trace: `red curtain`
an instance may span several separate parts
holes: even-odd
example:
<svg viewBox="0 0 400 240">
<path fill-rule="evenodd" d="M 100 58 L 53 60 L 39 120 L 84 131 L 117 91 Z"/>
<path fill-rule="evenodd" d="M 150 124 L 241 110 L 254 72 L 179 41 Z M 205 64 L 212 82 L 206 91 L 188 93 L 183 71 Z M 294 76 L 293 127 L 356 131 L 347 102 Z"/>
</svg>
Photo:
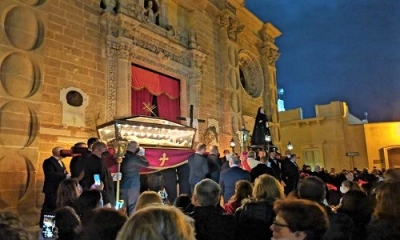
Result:
<svg viewBox="0 0 400 240">
<path fill-rule="evenodd" d="M 132 67 L 131 73 L 132 77 L 132 87 L 136 90 L 140 90 L 146 88 L 152 95 L 158 96 L 164 93 L 171 99 L 179 98 L 180 94 L 179 86 L 179 82 L 171 78 L 137 67 L 133 66 Z"/>
<path fill-rule="evenodd" d="M 143 103 L 151 103 L 153 96 L 157 96 L 157 108 L 159 117 L 172 121 L 177 122 L 177 117 L 180 116 L 180 90 L 179 81 L 138 67 L 132 66 L 131 72 L 132 80 L 131 78 L 132 86 L 132 115 L 150 115 L 149 113 L 143 110 Z"/>
<path fill-rule="evenodd" d="M 144 110 L 143 107 L 144 107 L 143 103 L 151 103 L 153 96 L 146 88 L 144 88 L 140 90 L 136 90 L 133 88 L 132 87 L 131 100 L 131 114 L 134 115 L 145 115 L 149 116 L 150 114 L 149 112 Z"/>
</svg>

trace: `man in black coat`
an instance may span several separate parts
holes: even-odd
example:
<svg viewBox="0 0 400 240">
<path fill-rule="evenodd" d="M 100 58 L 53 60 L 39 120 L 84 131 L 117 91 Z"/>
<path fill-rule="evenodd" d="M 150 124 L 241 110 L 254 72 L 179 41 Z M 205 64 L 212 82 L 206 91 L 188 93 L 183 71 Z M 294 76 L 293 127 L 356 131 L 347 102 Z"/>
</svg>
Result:
<svg viewBox="0 0 400 240">
<path fill-rule="evenodd" d="M 251 182 L 253 183 L 255 179 L 262 175 L 263 174 L 267 174 L 272 176 L 276 178 L 276 175 L 274 171 L 269 165 L 267 157 L 266 158 L 265 156 L 260 158 L 260 162 L 257 166 L 252 169 L 250 173 L 251 177 Z"/>
<path fill-rule="evenodd" d="M 42 192 L 45 194 L 45 199 L 43 204 L 42 209 L 40 224 L 42 223 L 43 214 L 52 213 L 56 210 L 57 191 L 59 184 L 65 179 L 71 177 L 67 172 L 64 163 L 60 160 L 62 160 L 60 153 L 61 147 L 55 147 L 52 151 L 52 156 L 44 161 L 43 164 L 44 179 L 45 178 Z"/>
<path fill-rule="evenodd" d="M 234 215 L 225 214 L 219 205 L 220 195 L 220 189 L 217 183 L 216 183 L 210 179 L 205 179 L 196 184 L 193 196 L 193 201 L 194 205 L 193 212 L 188 214 L 195 220 L 195 224 L 196 240 L 228 240 L 235 239 L 236 233 L 236 221 Z"/>
<path fill-rule="evenodd" d="M 191 193 L 193 193 L 195 185 L 199 182 L 204 179 L 209 172 L 209 169 L 207 160 L 203 155 L 206 149 L 206 144 L 202 143 L 199 143 L 196 148 L 196 152 L 188 158 L 188 161 L 190 169 L 189 181 Z"/>
<path fill-rule="evenodd" d="M 291 158 L 286 158 L 282 164 L 282 179 L 286 185 L 284 189 L 286 195 L 290 193 L 292 191 L 296 189 L 299 181 L 300 175 L 297 163 L 296 164 L 297 157 L 294 153 L 289 157 Z"/>
<path fill-rule="evenodd" d="M 250 181 L 250 174 L 246 171 L 240 168 L 239 165 L 240 161 L 238 157 L 236 156 L 232 156 L 228 159 L 230 166 L 230 168 L 221 172 L 219 183 L 221 189 L 221 193 L 224 199 L 224 203 L 227 203 L 232 196 L 234 195 L 236 182 L 240 180 L 246 180 Z"/>
<path fill-rule="evenodd" d="M 221 166 L 219 164 L 218 147 L 215 145 L 214 145 L 210 147 L 210 152 L 207 157 L 207 159 L 209 170 L 209 174 L 208 172 L 209 177 L 217 183 L 219 182 L 220 174 L 220 170 Z"/>
<path fill-rule="evenodd" d="M 99 141 L 99 139 L 95 137 L 92 137 L 88 139 L 87 144 L 87 149 L 79 156 L 73 157 L 71 160 L 70 165 L 71 177 L 76 178 L 80 181 L 83 178 L 84 174 L 85 163 L 86 159 L 90 158 L 90 157 L 92 153 L 92 146 L 94 143 Z M 85 147 L 85 143 L 78 143 L 73 147 Z"/>
<path fill-rule="evenodd" d="M 148 167 L 149 163 L 145 156 L 143 151 L 140 151 L 139 144 L 134 141 L 130 141 L 127 146 L 127 150 L 123 160 L 121 164 L 121 171 L 122 175 L 121 184 L 121 198 L 124 200 L 128 210 L 128 215 L 132 215 L 134 211 L 136 204 L 138 198 L 140 194 L 140 167 Z"/>
<path fill-rule="evenodd" d="M 108 151 L 106 143 L 101 142 L 95 142 L 92 147 L 92 153 L 89 158 L 85 159 L 84 164 L 84 175 L 82 181 L 81 179 L 81 184 L 84 190 L 90 189 L 94 182 L 94 175 L 99 173 L 100 181 L 104 183 L 104 188 L 102 192 L 104 205 L 110 207 L 115 205 L 114 183 L 110 173 L 108 169 L 104 163 L 101 157 L 104 152 Z"/>
<path fill-rule="evenodd" d="M 281 164 L 277 158 L 276 157 L 276 153 L 273 151 L 272 150 L 269 154 L 269 160 L 270 165 L 273 170 L 275 174 L 274 178 L 275 177 L 280 183 L 281 181 L 281 168 L 280 164 Z"/>
</svg>

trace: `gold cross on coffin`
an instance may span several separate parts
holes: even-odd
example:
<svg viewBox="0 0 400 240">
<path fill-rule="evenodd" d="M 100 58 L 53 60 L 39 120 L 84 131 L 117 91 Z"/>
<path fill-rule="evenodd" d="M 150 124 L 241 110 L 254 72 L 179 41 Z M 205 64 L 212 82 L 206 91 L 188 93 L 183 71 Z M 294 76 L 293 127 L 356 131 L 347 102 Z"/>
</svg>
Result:
<svg viewBox="0 0 400 240">
<path fill-rule="evenodd" d="M 161 161 L 160 166 L 163 166 L 166 160 L 167 161 L 170 159 L 168 158 L 166 153 L 163 153 L 161 158 L 159 160 Z"/>
<path fill-rule="evenodd" d="M 156 118 L 157 116 L 153 111 L 156 107 L 157 106 L 150 104 L 152 103 L 143 103 L 144 107 L 142 108 L 147 112 L 152 113 Z"/>
</svg>

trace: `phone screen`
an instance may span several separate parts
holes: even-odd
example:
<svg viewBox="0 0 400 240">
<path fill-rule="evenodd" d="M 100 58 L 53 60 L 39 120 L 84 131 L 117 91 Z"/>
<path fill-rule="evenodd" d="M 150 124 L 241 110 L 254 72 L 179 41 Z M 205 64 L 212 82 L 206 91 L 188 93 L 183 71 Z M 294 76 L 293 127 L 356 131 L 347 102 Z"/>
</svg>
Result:
<svg viewBox="0 0 400 240">
<path fill-rule="evenodd" d="M 94 174 L 94 177 L 95 185 L 101 185 L 100 178 L 99 174 Z"/>
<path fill-rule="evenodd" d="M 45 214 L 43 220 L 42 233 L 44 238 L 49 239 L 50 237 L 50 239 L 55 237 L 54 231 L 55 225 L 55 215 L 49 214 Z"/>
<path fill-rule="evenodd" d="M 116 207 L 116 210 L 121 209 L 123 207 L 124 201 L 125 200 L 121 200 L 117 201 L 116 205 L 115 209 Z"/>
</svg>

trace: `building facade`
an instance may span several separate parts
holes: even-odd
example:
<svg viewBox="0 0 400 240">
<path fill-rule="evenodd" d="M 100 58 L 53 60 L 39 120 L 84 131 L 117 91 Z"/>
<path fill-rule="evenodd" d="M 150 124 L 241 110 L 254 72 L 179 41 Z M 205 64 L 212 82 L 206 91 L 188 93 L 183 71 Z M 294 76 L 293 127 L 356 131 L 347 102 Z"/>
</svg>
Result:
<svg viewBox="0 0 400 240">
<path fill-rule="evenodd" d="M 1 0 L 0 5 L 1 27 L 0 40 L 0 208 L 19 212 L 27 226 L 37 225 L 43 198 L 42 190 L 43 180 L 42 162 L 51 154 L 52 147 L 59 146 L 69 149 L 74 143 L 84 141 L 91 136 L 96 136 L 96 126 L 112 119 L 131 115 L 132 104 L 137 104 L 132 96 L 132 65 L 148 71 L 168 76 L 179 81 L 181 116 L 188 116 L 192 104 L 194 118 L 206 120 L 198 125 L 198 140 L 219 145 L 220 149 L 229 148 L 229 142 L 233 137 L 238 143 L 236 132 L 245 124 L 251 130 L 257 109 L 261 106 L 265 107 L 274 143 L 279 146 L 279 125 L 277 109 L 277 90 L 275 61 L 279 58 L 278 48 L 273 41 L 282 34 L 270 23 L 263 23 L 244 7 L 244 0 L 41 0 Z M 211 139 L 207 134 L 211 128 L 213 135 Z"/>
<path fill-rule="evenodd" d="M 313 168 L 316 164 L 328 170 L 334 167 L 338 171 L 345 169 L 349 170 L 355 167 L 361 170 L 366 167 L 371 171 L 374 166 L 379 169 L 400 166 L 400 122 L 365 123 L 354 116 L 350 113 L 346 103 L 337 101 L 324 105 L 315 105 L 316 118 L 311 118 L 303 119 L 301 109 L 288 110 L 283 112 L 279 112 L 281 131 L 281 137 L 282 143 L 291 142 L 295 148 L 291 151 L 301 158 L 298 161 L 300 167 L 304 164 L 309 165 Z"/>
</svg>

